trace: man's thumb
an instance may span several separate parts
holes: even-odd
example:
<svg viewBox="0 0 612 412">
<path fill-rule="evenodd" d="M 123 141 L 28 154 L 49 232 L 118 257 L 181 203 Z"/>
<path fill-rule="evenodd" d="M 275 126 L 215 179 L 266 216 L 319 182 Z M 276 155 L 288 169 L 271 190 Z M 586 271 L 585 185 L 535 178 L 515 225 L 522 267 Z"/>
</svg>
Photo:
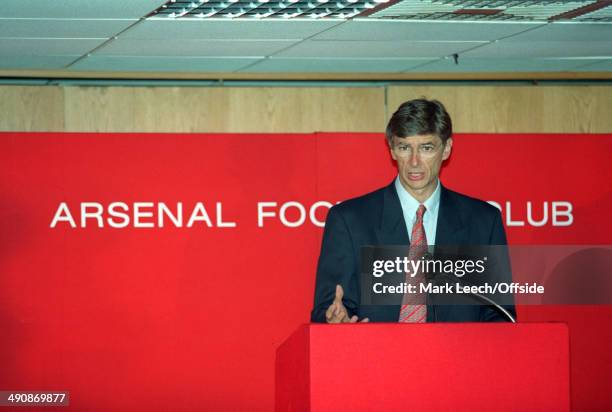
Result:
<svg viewBox="0 0 612 412">
<path fill-rule="evenodd" d="M 342 286 L 338 284 L 336 287 L 335 299 L 334 300 L 341 303 L 343 298 L 343 294 L 344 294 Z"/>
</svg>

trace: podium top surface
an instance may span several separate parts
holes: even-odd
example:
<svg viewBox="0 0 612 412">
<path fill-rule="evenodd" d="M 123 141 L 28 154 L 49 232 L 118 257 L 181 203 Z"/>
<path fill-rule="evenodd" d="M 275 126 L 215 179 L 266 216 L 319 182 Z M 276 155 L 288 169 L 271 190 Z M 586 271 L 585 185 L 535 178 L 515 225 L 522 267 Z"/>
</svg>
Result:
<svg viewBox="0 0 612 412">
<path fill-rule="evenodd" d="M 568 339 L 569 334 L 567 324 L 562 322 L 530 322 L 511 324 L 513 323 L 430 323 L 416 324 L 382 323 L 330 324 L 311 323 L 301 325 L 293 334 L 308 334 L 311 340 L 320 338 L 335 339 L 352 338 L 356 337 L 377 339 L 387 336 L 396 338 L 409 337 L 422 339 L 429 338 L 438 339 L 446 337 L 477 337 L 488 340 L 509 339 L 531 336 L 540 336 L 558 339 Z"/>
</svg>

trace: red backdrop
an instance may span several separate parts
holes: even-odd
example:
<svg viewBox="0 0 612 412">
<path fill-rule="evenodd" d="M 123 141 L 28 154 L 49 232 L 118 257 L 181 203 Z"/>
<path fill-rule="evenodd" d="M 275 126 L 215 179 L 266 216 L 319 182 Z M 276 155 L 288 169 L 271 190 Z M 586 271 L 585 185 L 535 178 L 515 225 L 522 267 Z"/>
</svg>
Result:
<svg viewBox="0 0 612 412">
<path fill-rule="evenodd" d="M 308 321 L 322 229 L 307 216 L 303 224 L 289 227 L 279 217 L 282 208 L 286 222 L 299 222 L 300 210 L 295 201 L 307 210 L 319 200 L 332 203 L 387 185 L 396 173 L 381 134 L 231 134 L 215 135 L 0 133 L 0 390 L 69 390 L 73 410 L 174 410 L 181 409 L 265 411 L 273 408 L 274 349 L 300 324 Z M 524 221 L 526 225 L 507 227 L 511 244 L 610 244 L 611 177 L 612 135 L 457 135 L 453 155 L 441 174 L 446 186 L 465 193 L 511 207 L 509 221 Z M 572 364 L 572 401 L 575 410 L 612 410 L 612 382 L 608 369 L 612 362 L 612 308 L 608 306 L 519 307 L 520 321 L 563 320 L 570 322 Z M 173 212 L 181 201 L 186 225 L 195 203 L 202 202 L 212 225 L 198 220 L 192 227 L 176 227 L 166 218 L 164 227 L 140 228 L 133 221 L 125 228 L 99 227 L 95 219 L 86 219 L 87 228 L 80 227 L 80 204 L 91 201 L 105 208 L 112 202 L 126 203 L 132 216 L 134 202 L 165 203 Z M 552 201 L 571 202 L 573 222 L 569 227 L 552 225 Z M 50 225 L 62 201 L 69 207 L 77 227 L 63 220 Z M 543 227 L 527 224 L 527 202 L 532 202 L 534 219 L 542 219 L 546 204 L 549 220 Z M 141 222 L 155 223 L 158 215 L 155 208 L 143 205 Z M 274 216 L 265 215 L 258 226 L 258 204 Z M 318 207 L 313 218 L 324 220 L 326 207 Z M 218 221 L 236 226 L 221 228 Z M 215 203 L 221 203 L 221 217 Z"/>
</svg>

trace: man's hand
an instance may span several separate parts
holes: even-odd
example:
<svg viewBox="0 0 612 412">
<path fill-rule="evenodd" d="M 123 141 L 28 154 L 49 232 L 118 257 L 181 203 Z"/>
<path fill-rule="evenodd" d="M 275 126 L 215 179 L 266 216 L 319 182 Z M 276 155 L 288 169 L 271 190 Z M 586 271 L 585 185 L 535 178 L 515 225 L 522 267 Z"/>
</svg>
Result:
<svg viewBox="0 0 612 412">
<path fill-rule="evenodd" d="M 341 285 L 336 285 L 336 291 L 334 300 L 327 310 L 326 313 L 326 319 L 327 323 L 355 323 L 358 321 L 358 317 L 356 315 L 350 318 L 349 318 L 347 309 L 345 307 L 342 302 L 344 292 Z M 365 318 L 360 321 L 363 322 L 368 322 L 369 318 Z"/>
</svg>

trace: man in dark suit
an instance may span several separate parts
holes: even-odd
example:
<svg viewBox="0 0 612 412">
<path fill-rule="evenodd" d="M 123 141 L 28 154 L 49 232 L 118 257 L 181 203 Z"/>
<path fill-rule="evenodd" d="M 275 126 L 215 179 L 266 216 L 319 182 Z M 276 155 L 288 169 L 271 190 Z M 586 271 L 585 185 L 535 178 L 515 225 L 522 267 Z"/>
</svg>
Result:
<svg viewBox="0 0 612 412">
<path fill-rule="evenodd" d="M 317 272 L 314 307 L 311 316 L 313 322 L 341 323 L 362 321 L 385 322 L 426 322 L 499 321 L 508 320 L 503 313 L 492 305 L 436 305 L 434 300 L 430 299 L 422 304 L 386 305 L 360 305 L 360 248 L 371 245 L 406 245 L 420 243 L 435 245 L 506 245 L 506 238 L 499 210 L 485 202 L 451 191 L 440 184 L 438 177 L 443 162 L 449 158 L 452 148 L 452 126 L 450 117 L 441 102 L 418 99 L 403 103 L 393 115 L 387 126 L 386 135 L 391 156 L 397 162 L 398 176 L 390 185 L 360 197 L 345 201 L 331 208 L 327 217 Z M 514 307 L 510 305 L 505 307 L 513 315 Z"/>
</svg>

